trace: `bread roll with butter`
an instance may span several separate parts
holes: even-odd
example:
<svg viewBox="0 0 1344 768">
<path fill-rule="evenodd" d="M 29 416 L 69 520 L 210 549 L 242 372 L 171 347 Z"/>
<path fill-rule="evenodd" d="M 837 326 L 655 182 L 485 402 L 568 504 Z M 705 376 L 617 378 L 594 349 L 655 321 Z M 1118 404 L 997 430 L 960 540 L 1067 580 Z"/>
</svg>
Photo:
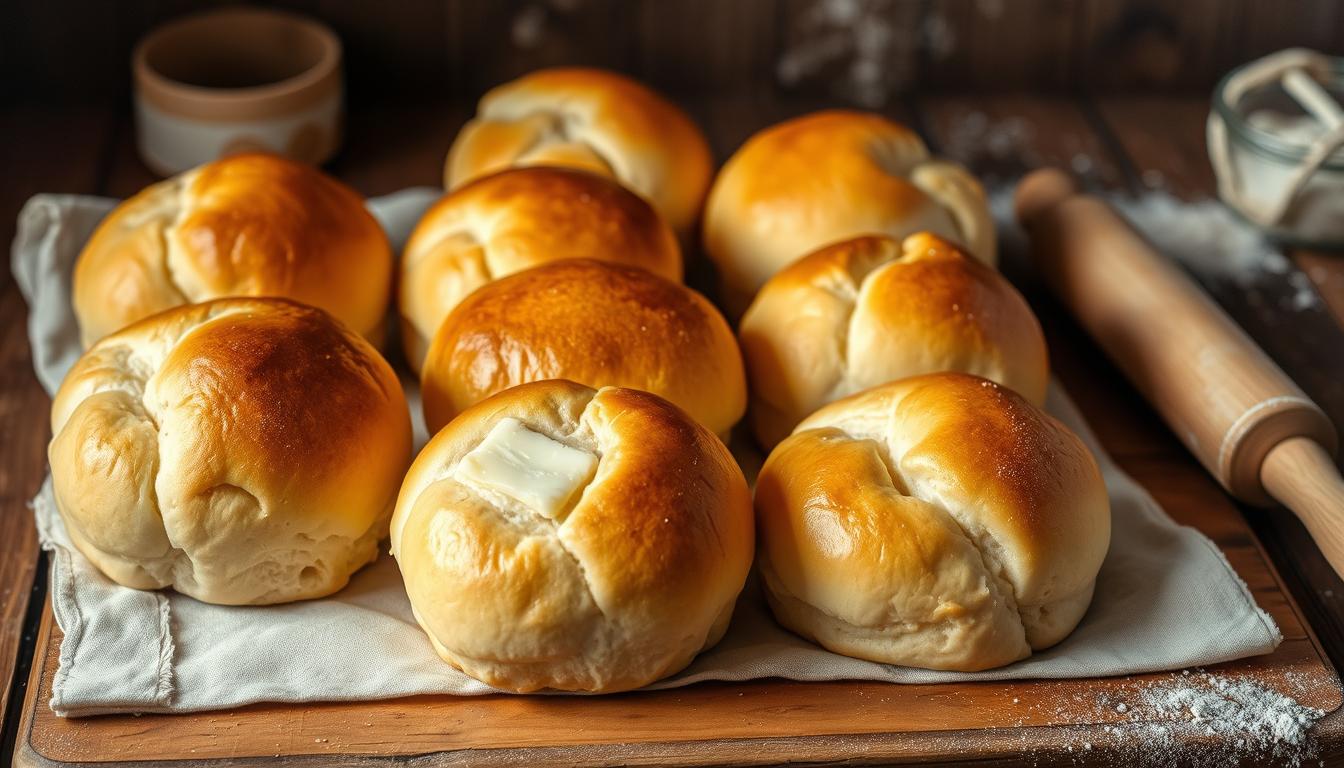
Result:
<svg viewBox="0 0 1344 768">
<path fill-rule="evenodd" d="M 781 624 L 835 652 L 879 662 L 943 670 L 976 671 L 1005 665 L 1059 642 L 1072 631 L 1088 607 L 1110 537 L 1110 506 L 1098 465 L 1081 440 L 1060 423 L 1008 389 L 985 379 L 956 372 L 914 377 L 876 387 L 828 405 L 807 419 L 770 454 L 757 479 L 755 502 L 760 542 L 758 564 L 770 605 Z"/>
<path fill-rule="evenodd" d="M 827 246 L 791 264 L 768 281 L 741 320 L 739 336 L 750 380 L 751 422 L 757 438 L 767 450 L 786 437 L 801 420 L 825 404 L 869 387 L 914 375 L 947 370 L 977 374 L 1010 387 L 1037 406 L 1044 402 L 1048 378 L 1046 345 L 1040 325 L 1025 300 L 1005 278 L 938 236 L 919 232 L 900 241 L 883 236 L 861 237 Z"/>
<path fill-rule="evenodd" d="M 768 278 L 795 260 L 827 244 L 861 235 L 883 234 L 898 238 L 924 230 L 958 242 L 977 258 L 991 266 L 996 264 L 996 244 L 993 223 L 982 188 L 968 172 L 953 163 L 932 159 L 921 139 L 906 127 L 878 115 L 853 111 L 831 110 L 809 114 L 768 127 L 751 137 L 725 164 L 714 181 L 706 206 L 703 237 L 706 251 L 719 270 L 724 300 L 731 316 L 738 316 Z"/>
<path fill-rule="evenodd" d="M 579 168 L 613 178 L 648 200 L 680 235 L 688 238 L 694 230 L 713 170 L 710 150 L 702 132 L 682 110 L 655 91 L 621 74 L 597 69 L 564 67 L 539 70 L 494 88 L 480 100 L 476 116 L 461 129 L 448 154 L 445 170 L 445 188 L 452 190 L 473 179 L 513 166 L 549 165 Z"/>
<path fill-rule="evenodd" d="M 610 387 L 596 390 L 567 381 L 551 380 L 513 387 L 468 409 L 435 436 L 417 458 L 402 487 L 392 524 L 392 546 L 416 617 L 440 655 L 454 667 L 496 688 L 519 692 L 543 689 L 607 692 L 637 688 L 677 672 L 723 636 L 750 567 L 754 545 L 749 489 L 733 457 L 715 436 L 669 402 L 643 391 Z"/>
<path fill-rule="evenodd" d="M 374 348 L 321 310 L 279 299 L 228 299 L 176 308 L 145 319 L 94 344 L 72 368 L 53 400 L 49 454 L 55 501 L 74 545 L 110 579 L 135 589 L 171 588 L 205 602 L 230 605 L 258 605 L 320 597 L 341 589 L 355 570 L 376 559 L 411 452 L 411 429 L 406 402 L 396 375 Z"/>
<path fill-rule="evenodd" d="M 572 258 L 588 258 L 640 267 L 668 280 L 680 282 L 682 275 L 681 253 L 675 235 L 645 200 L 609 179 L 583 171 L 562 168 L 534 167 L 507 170 L 469 182 L 444 197 L 424 215 L 409 239 L 402 260 L 399 286 L 403 344 L 412 369 L 420 370 L 432 335 L 449 312 L 475 289 L 488 282 L 546 262 Z"/>
<path fill-rule="evenodd" d="M 719 312 L 701 294 L 637 268 L 583 258 L 545 264 L 484 285 L 460 303 L 440 326 L 432 343 L 421 377 L 426 422 L 432 434 L 472 404 L 514 385 L 559 377 L 595 387 L 620 386 L 646 390 L 672 401 L 715 433 L 725 437 L 746 409 L 745 375 L 735 338 Z"/>
<path fill-rule="evenodd" d="M 392 254 L 385 234 L 353 190 L 314 168 L 270 154 L 241 154 L 220 159 L 151 186 L 119 205 L 99 226 L 77 259 L 73 281 L 73 306 L 84 347 L 142 318 L 177 306 L 233 296 L 271 296 L 288 298 L 324 309 L 376 345 L 382 341 L 391 288 Z"/>
</svg>

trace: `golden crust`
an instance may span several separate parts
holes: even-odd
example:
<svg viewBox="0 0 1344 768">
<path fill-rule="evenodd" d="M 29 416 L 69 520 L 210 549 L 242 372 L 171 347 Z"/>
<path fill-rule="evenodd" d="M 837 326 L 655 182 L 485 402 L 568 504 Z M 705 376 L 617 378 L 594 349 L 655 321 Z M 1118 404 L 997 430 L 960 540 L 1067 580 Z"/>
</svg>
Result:
<svg viewBox="0 0 1344 768">
<path fill-rule="evenodd" d="M 680 282 L 682 274 L 681 252 L 674 234 L 645 200 L 608 179 L 573 169 L 534 167 L 503 171 L 471 182 L 446 195 L 425 214 L 408 241 L 400 268 L 399 299 L 406 356 L 413 369 L 419 371 L 435 330 L 452 309 L 471 292 L 490 281 L 547 262 L 573 258 L 588 258 L 640 267 L 669 280 Z"/>
<path fill-rule="evenodd" d="M 1001 666 L 1056 643 L 1073 630 L 1085 611 L 1110 540 L 1109 502 L 1098 467 L 1084 444 L 1059 422 L 1005 388 L 973 375 L 942 373 L 914 377 L 877 387 L 831 404 L 809 417 L 770 454 L 758 478 L 755 502 L 761 543 L 760 568 L 780 622 L 836 651 L 887 663 L 969 671 Z"/>
<path fill-rule="evenodd" d="M 712 157 L 702 132 L 680 108 L 644 85 L 614 72 L 582 68 L 542 69 L 494 88 L 481 99 L 476 117 L 462 129 L 449 151 L 445 169 L 445 186 L 451 190 L 472 179 L 513 166 L 554 165 L 578 168 L 614 178 L 648 200 L 680 235 L 688 236 L 694 229 L 712 172 Z"/>
<path fill-rule="evenodd" d="M 375 343 L 381 339 L 391 283 L 392 258 L 387 238 L 356 192 L 313 168 L 272 155 L 246 154 L 221 159 L 154 185 L 119 205 L 100 225 L 78 259 L 74 274 L 73 303 L 85 346 L 144 317 L 180 305 L 231 296 L 279 296 L 323 308 Z"/>
<path fill-rule="evenodd" d="M 705 211 L 704 248 L 719 269 L 725 301 L 733 314 L 739 313 L 768 278 L 797 258 L 827 244 L 865 234 L 884 234 L 899 238 L 917 231 L 931 231 L 961 243 L 977 258 L 993 266 L 996 262 L 994 229 L 983 192 L 978 183 L 959 166 L 931 159 L 922 141 L 904 126 L 874 114 L 830 109 L 776 124 L 752 136 L 723 166 L 711 188 Z"/>
<path fill-rule="evenodd" d="M 590 386 L 620 386 L 646 390 L 672 401 L 717 434 L 726 435 L 745 411 L 745 377 L 737 344 L 725 320 L 699 293 L 636 268 L 584 259 L 553 262 L 497 280 L 478 289 L 454 309 L 436 332 L 421 376 L 426 421 L 432 433 L 469 406 L 493 394 L 522 383 L 561 377 Z"/>
<path fill-rule="evenodd" d="M 791 264 L 766 283 L 742 319 L 739 336 L 750 380 L 752 425 L 758 439 L 768 450 L 790 433 L 799 421 L 826 403 L 867 388 L 909 376 L 946 370 L 977 374 L 1012 388 L 1037 405 L 1043 403 L 1048 379 L 1048 361 L 1043 333 L 1030 307 L 1010 283 L 992 269 L 964 255 L 956 246 L 927 232 L 898 241 L 884 236 L 860 237 L 827 246 Z"/>
<path fill-rule="evenodd" d="M 172 309 L 141 321 L 98 342 L 73 366 L 53 401 L 50 455 L 56 503 L 78 548 L 112 579 L 139 589 L 170 587 L 204 601 L 225 604 L 263 604 L 318 597 L 340 589 L 356 569 L 376 558 L 399 483 L 410 458 L 411 436 L 405 399 L 396 376 L 376 350 L 321 310 L 279 299 L 229 299 Z"/>
<path fill-rule="evenodd" d="M 567 381 L 551 380 L 514 387 L 470 407 L 432 439 L 413 464 L 400 493 L 392 525 L 392 545 L 417 617 L 445 661 L 492 686 L 521 692 L 542 689 L 614 691 L 636 688 L 676 672 L 723 635 L 753 558 L 754 536 L 749 491 L 741 471 L 721 441 L 668 402 L 646 392 L 608 387 L 597 391 Z M 487 498 L 454 478 L 452 469 L 504 416 L 518 419 L 529 429 L 600 457 L 596 474 L 561 520 L 551 520 L 500 497 Z"/>
</svg>

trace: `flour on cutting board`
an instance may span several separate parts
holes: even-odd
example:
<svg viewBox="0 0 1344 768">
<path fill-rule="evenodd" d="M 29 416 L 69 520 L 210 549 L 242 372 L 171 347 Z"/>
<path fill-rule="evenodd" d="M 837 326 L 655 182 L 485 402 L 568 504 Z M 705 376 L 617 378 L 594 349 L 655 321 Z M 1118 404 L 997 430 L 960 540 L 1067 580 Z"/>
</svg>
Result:
<svg viewBox="0 0 1344 768">
<path fill-rule="evenodd" d="M 1097 696 L 1080 693 L 1062 702 L 1041 702 L 1026 705 L 1018 725 L 1027 726 L 1065 719 L 1077 720 L 1093 711 L 1108 720 L 1100 736 L 1080 737 L 1064 749 L 1080 757 L 1093 750 L 1104 748 L 1130 766 L 1186 766 L 1203 767 L 1265 764 L 1296 766 L 1313 765 L 1319 751 L 1310 734 L 1311 726 L 1326 713 L 1301 704 L 1294 698 L 1247 678 L 1234 678 L 1199 670 L 1188 670 L 1143 682 L 1124 695 L 1104 694 Z"/>
</svg>

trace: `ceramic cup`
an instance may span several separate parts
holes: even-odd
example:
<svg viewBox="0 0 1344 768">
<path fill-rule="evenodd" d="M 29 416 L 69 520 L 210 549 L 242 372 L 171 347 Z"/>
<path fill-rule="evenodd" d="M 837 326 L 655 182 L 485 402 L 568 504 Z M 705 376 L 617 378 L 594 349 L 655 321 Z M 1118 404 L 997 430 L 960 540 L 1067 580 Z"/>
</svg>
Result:
<svg viewBox="0 0 1344 768">
<path fill-rule="evenodd" d="M 339 145 L 342 115 L 341 44 L 328 27 L 304 17 L 268 9 L 230 8 L 186 17 L 161 26 L 140 41 L 132 57 L 139 152 L 148 166 L 160 174 L 171 175 L 229 154 L 263 149 L 316 165 L 328 159 Z"/>
</svg>

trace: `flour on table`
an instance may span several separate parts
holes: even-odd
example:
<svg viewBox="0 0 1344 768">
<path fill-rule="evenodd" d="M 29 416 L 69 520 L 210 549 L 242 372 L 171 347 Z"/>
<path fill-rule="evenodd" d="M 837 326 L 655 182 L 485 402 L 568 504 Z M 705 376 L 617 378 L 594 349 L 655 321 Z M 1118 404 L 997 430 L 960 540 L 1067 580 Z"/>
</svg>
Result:
<svg viewBox="0 0 1344 768">
<path fill-rule="evenodd" d="M 1281 250 L 1268 241 L 1256 227 L 1238 216 L 1218 200 L 1183 201 L 1162 190 L 1149 190 L 1137 196 L 1105 194 L 1104 198 L 1121 213 L 1162 253 L 1176 260 L 1203 279 L 1232 283 L 1254 297 L 1266 277 L 1287 281 L 1292 293 L 1280 299 L 1280 309 L 1294 311 L 1317 309 L 1323 306 L 1310 277 L 1294 267 Z M 1006 251 L 1025 248 L 1025 240 L 1013 216 L 1013 185 L 998 185 L 990 189 L 990 204 Z"/>
<path fill-rule="evenodd" d="M 1214 200 L 1183 202 L 1164 192 L 1154 191 L 1132 198 L 1113 196 L 1111 202 L 1145 234 L 1159 250 L 1180 261 L 1201 276 L 1228 280 L 1245 289 L 1252 289 L 1266 274 L 1283 275 L 1294 292 L 1283 301 L 1282 309 L 1300 311 L 1319 306 L 1320 300 L 1309 277 L 1304 272 L 1295 269 L 1283 252 L 1267 241 L 1257 228 L 1234 214 L 1221 202 Z"/>
<path fill-rule="evenodd" d="M 940 153 L 977 166 L 1010 164 L 1019 164 L 1025 168 L 1042 164 L 1042 160 L 1032 147 L 1035 135 L 1034 123 L 1020 117 L 992 119 L 982 111 L 972 111 L 959 118 L 949 131 L 946 144 Z"/>
</svg>

